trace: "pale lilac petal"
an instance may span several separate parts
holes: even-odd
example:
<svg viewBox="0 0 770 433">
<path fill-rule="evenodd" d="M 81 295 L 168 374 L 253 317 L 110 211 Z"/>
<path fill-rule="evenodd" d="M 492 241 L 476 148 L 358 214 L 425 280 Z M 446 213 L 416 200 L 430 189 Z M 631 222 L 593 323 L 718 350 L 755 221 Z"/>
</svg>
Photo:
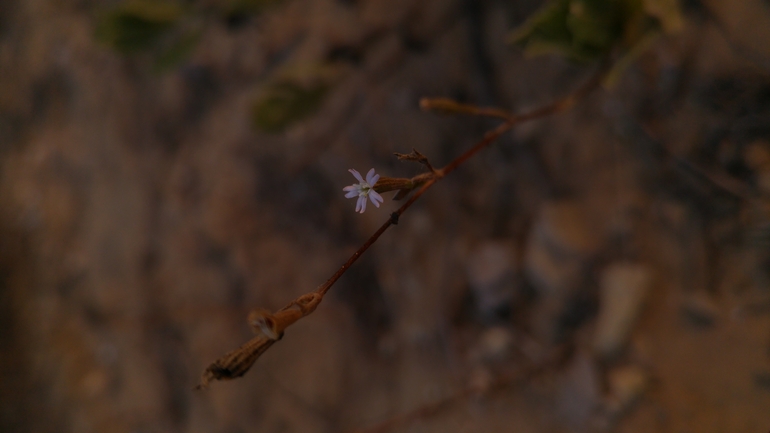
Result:
<svg viewBox="0 0 770 433">
<path fill-rule="evenodd" d="M 361 208 L 360 213 L 364 213 L 365 212 L 367 203 L 366 196 L 361 195 L 359 199 L 361 204 Z"/>
<path fill-rule="evenodd" d="M 343 188 L 343 191 L 348 191 L 357 190 L 359 189 L 359 185 L 351 185 Z"/>
<path fill-rule="evenodd" d="M 380 177 L 380 175 L 376 174 L 378 175 L 373 176 L 371 180 L 370 179 L 369 183 L 372 188 L 376 184 Z"/>
<path fill-rule="evenodd" d="M 356 179 L 361 183 L 364 183 L 364 180 L 358 171 L 353 169 L 349 169 L 349 172 L 353 174 Z"/>
<path fill-rule="evenodd" d="M 369 194 L 370 199 L 374 205 L 379 209 L 380 203 L 384 202 L 384 200 L 381 195 L 376 192 L 372 190 Z"/>
<path fill-rule="evenodd" d="M 374 182 L 372 182 L 373 178 L 375 175 L 375 169 L 373 168 L 369 170 L 366 176 L 366 182 L 371 186 L 375 185 L 374 184 Z"/>
<path fill-rule="evenodd" d="M 357 200 L 355 212 L 361 212 L 362 202 L 363 200 L 365 203 L 365 197 L 363 196 L 359 196 L 358 200 Z"/>
<path fill-rule="evenodd" d="M 352 198 L 357 196 L 360 194 L 359 191 L 355 190 L 352 190 L 345 194 L 345 198 Z"/>
</svg>

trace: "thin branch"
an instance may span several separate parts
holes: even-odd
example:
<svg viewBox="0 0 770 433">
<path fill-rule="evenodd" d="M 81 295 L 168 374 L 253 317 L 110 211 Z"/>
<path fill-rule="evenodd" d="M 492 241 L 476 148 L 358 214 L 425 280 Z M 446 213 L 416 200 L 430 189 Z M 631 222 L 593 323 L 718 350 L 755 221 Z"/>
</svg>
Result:
<svg viewBox="0 0 770 433">
<path fill-rule="evenodd" d="M 313 312 L 324 296 L 344 273 L 370 248 L 389 227 L 398 223 L 399 217 L 409 208 L 429 189 L 437 182 L 519 123 L 563 112 L 585 97 L 600 84 L 607 70 L 608 62 L 604 62 L 591 78 L 580 88 L 566 97 L 539 108 L 519 114 L 502 114 L 503 110 L 478 108 L 471 110 L 468 106 L 448 100 L 441 100 L 441 107 L 457 109 L 453 111 L 476 115 L 492 115 L 506 119 L 503 123 L 486 133 L 479 142 L 441 168 L 419 175 L 412 180 L 420 179 L 421 187 L 398 209 L 380 227 L 329 279 L 314 291 L 301 296 L 273 315 L 260 309 L 255 320 L 249 319 L 257 336 L 239 348 L 223 356 L 210 365 L 203 373 L 200 384 L 196 389 L 206 388 L 210 381 L 232 379 L 242 376 L 265 351 L 280 338 L 287 327 Z"/>
<path fill-rule="evenodd" d="M 396 153 L 393 154 L 400 160 L 409 161 L 415 161 L 420 163 L 426 166 L 430 173 L 435 173 L 436 171 L 429 161 L 427 157 L 415 149 L 413 148 L 412 152 L 408 154 Z"/>
<path fill-rule="evenodd" d="M 426 404 L 386 420 L 369 428 L 355 431 L 355 433 L 384 433 L 399 427 L 403 427 L 416 421 L 425 419 L 436 415 L 458 403 L 471 398 L 501 390 L 516 385 L 523 380 L 547 372 L 552 368 L 561 365 L 569 351 L 566 346 L 561 346 L 554 349 L 551 356 L 540 362 L 535 363 L 531 362 L 515 371 L 495 377 L 492 381 L 482 388 L 476 385 L 470 385 L 451 395 L 431 403 Z"/>
<path fill-rule="evenodd" d="M 453 160 L 440 170 L 442 177 L 455 170 L 456 168 L 517 124 L 559 113 L 565 111 L 584 98 L 592 91 L 600 85 L 608 69 L 609 63 L 605 61 L 586 83 L 571 94 L 563 98 L 545 106 L 520 114 L 509 115 L 506 121 L 494 129 L 486 133 L 483 139 L 471 148 Z"/>
<path fill-rule="evenodd" d="M 460 103 L 456 101 L 446 98 L 424 98 L 420 100 L 420 108 L 425 111 L 431 111 L 444 114 L 461 114 L 497 118 L 503 120 L 510 120 L 512 116 L 510 112 L 497 108 L 492 108 L 480 107 L 473 105 Z"/>
<path fill-rule="evenodd" d="M 697 181 L 702 181 L 712 187 L 737 199 L 750 203 L 755 202 L 759 197 L 747 184 L 735 178 L 713 171 L 674 153 L 656 135 L 649 126 L 629 113 L 627 107 L 619 105 L 620 109 L 614 111 L 624 129 L 624 134 L 630 136 L 651 149 L 657 158 L 672 165 L 677 171 L 693 176 Z"/>
<path fill-rule="evenodd" d="M 438 180 L 434 177 L 426 182 L 414 195 L 397 210 L 391 216 L 361 247 L 357 250 L 339 270 L 314 292 L 325 295 L 331 287 L 362 254 L 393 224 L 394 219 L 393 215 L 396 214 L 396 220 L 423 194 Z"/>
</svg>

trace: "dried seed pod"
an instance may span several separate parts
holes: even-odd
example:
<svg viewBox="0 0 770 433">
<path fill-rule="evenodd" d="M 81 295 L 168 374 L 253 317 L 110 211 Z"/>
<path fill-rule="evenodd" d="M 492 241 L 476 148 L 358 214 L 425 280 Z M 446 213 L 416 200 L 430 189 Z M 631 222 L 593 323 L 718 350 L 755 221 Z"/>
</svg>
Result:
<svg viewBox="0 0 770 433">
<path fill-rule="evenodd" d="M 410 190 L 414 188 L 415 184 L 409 179 L 405 178 L 396 178 L 386 177 L 382 176 L 373 187 L 376 192 L 381 193 L 397 190 L 401 190 L 406 189 Z"/>
<path fill-rule="evenodd" d="M 259 357 L 277 341 L 264 335 L 258 335 L 240 347 L 226 354 L 209 365 L 204 372 L 201 378 L 201 383 L 194 389 L 206 389 L 212 380 L 227 380 L 237 378 L 243 376 L 252 366 Z"/>
<path fill-rule="evenodd" d="M 251 311 L 248 317 L 248 322 L 257 336 L 238 348 L 222 356 L 207 367 L 201 378 L 201 382 L 195 389 L 205 389 L 212 380 L 226 380 L 243 376 L 253 365 L 258 358 L 277 341 L 282 338 L 285 329 L 301 318 L 313 312 L 321 301 L 323 296 L 319 293 L 312 292 L 300 296 L 285 307 L 274 314 L 264 309 L 256 309 Z"/>
<path fill-rule="evenodd" d="M 261 333 L 273 340 L 276 340 L 280 338 L 280 333 L 277 327 L 275 316 L 266 309 L 257 309 L 251 311 L 248 316 L 248 322 L 255 334 L 259 335 Z"/>
</svg>

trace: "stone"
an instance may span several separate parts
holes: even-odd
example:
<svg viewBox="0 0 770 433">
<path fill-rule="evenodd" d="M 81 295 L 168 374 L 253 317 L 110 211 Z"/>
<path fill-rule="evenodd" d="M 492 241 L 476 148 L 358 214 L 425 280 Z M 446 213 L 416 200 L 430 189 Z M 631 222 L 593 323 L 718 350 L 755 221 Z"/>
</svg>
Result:
<svg viewBox="0 0 770 433">
<path fill-rule="evenodd" d="M 770 195 L 770 142 L 762 140 L 756 140 L 745 147 L 743 153 L 744 162 L 751 170 L 755 172 L 755 179 L 756 185 L 759 191 L 764 194 Z"/>
<path fill-rule="evenodd" d="M 751 169 L 755 171 L 770 168 L 770 143 L 761 140 L 757 140 L 745 146 L 743 153 L 744 163 Z"/>
<path fill-rule="evenodd" d="M 468 385 L 476 394 L 483 394 L 489 391 L 494 381 L 494 378 L 492 374 L 487 368 L 481 367 L 477 367 L 472 370 L 468 379 Z"/>
<path fill-rule="evenodd" d="M 567 302 L 565 298 L 553 296 L 548 296 L 533 305 L 532 310 L 529 316 L 529 327 L 534 337 L 543 343 L 549 345 L 559 341 L 562 328 L 560 323 L 560 319 L 563 315 Z"/>
<path fill-rule="evenodd" d="M 596 353 L 603 357 L 611 357 L 617 355 L 626 344 L 635 323 L 650 289 L 652 278 L 651 273 L 647 267 L 641 264 L 620 262 L 611 265 L 604 270 L 600 277 L 600 297 L 599 314 L 596 325 L 593 346 Z"/>
<path fill-rule="evenodd" d="M 560 381 L 560 385 L 557 395 L 556 403 L 560 413 L 568 423 L 576 427 L 584 426 L 592 419 L 600 405 L 601 396 L 598 370 L 593 359 L 586 352 L 578 352 L 572 360 Z"/>
<path fill-rule="evenodd" d="M 711 297 L 704 293 L 697 293 L 686 297 L 681 301 L 680 310 L 682 317 L 690 324 L 697 327 L 709 327 L 714 325 L 720 315 L 720 311 L 718 307 Z"/>
<path fill-rule="evenodd" d="M 596 253 L 600 246 L 600 242 L 595 233 L 593 233 L 583 210 L 576 201 L 568 200 L 560 200 L 547 203 L 541 209 L 538 221 L 534 228 L 534 234 L 551 249 L 552 253 L 571 256 L 583 259 Z"/>
<path fill-rule="evenodd" d="M 649 381 L 648 374 L 640 367 L 631 365 L 615 368 L 608 373 L 607 380 L 609 391 L 607 406 L 609 413 L 616 416 L 628 411 L 640 398 L 647 389 Z"/>
<path fill-rule="evenodd" d="M 770 195 L 770 167 L 767 167 L 762 171 L 756 174 L 756 181 L 757 187 L 762 194 L 766 195 Z"/>
<path fill-rule="evenodd" d="M 578 284 L 586 262 L 596 254 L 602 244 L 591 230 L 580 206 L 575 201 L 561 200 L 546 203 L 542 208 L 528 240 L 525 262 L 525 272 L 541 296 L 560 296 Z"/>
<path fill-rule="evenodd" d="M 473 356 L 478 359 L 486 361 L 495 361 L 504 359 L 509 354 L 514 342 L 514 338 L 512 334 L 507 328 L 500 326 L 496 326 L 486 330 L 480 335 L 477 343 L 473 350 Z"/>
<path fill-rule="evenodd" d="M 536 290 L 541 297 L 553 297 L 560 298 L 576 286 L 581 279 L 583 268 L 581 261 L 571 260 L 552 253 L 544 243 L 532 238 L 528 244 L 525 261 L 526 274 Z"/>
<path fill-rule="evenodd" d="M 770 391 L 770 371 L 758 371 L 753 374 L 753 379 L 754 383 L 757 387 L 766 391 Z"/>
<path fill-rule="evenodd" d="M 466 271 L 469 284 L 476 302 L 478 312 L 484 317 L 493 316 L 501 309 L 509 305 L 514 295 L 515 287 L 515 275 L 516 271 L 514 250 L 509 244 L 495 241 L 488 241 L 474 250 L 469 257 Z"/>
</svg>

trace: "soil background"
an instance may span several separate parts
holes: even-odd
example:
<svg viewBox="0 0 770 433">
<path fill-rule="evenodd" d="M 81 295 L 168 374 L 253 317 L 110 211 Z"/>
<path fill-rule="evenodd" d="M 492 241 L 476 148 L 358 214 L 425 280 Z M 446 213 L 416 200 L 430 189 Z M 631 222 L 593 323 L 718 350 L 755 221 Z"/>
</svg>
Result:
<svg viewBox="0 0 770 433">
<path fill-rule="evenodd" d="M 397 161 L 392 154 L 417 148 L 439 167 L 476 142 L 495 120 L 421 112 L 421 97 L 443 97 L 517 112 L 545 104 L 576 89 L 593 71 L 555 57 L 526 58 L 505 36 L 541 5 L 541 1 L 405 0 L 288 0 L 247 19 L 209 19 L 190 57 L 168 71 L 155 72 L 147 55 L 122 55 L 94 38 L 98 10 L 113 2 L 25 0 L 0 2 L 0 432 L 342 432 L 365 428 L 472 388 L 472 392 L 392 430 L 414 432 L 551 432 L 588 431 L 706 433 L 768 432 L 770 419 L 770 4 L 760 0 L 684 2 L 685 26 L 681 33 L 661 38 L 628 69 L 614 88 L 600 89 L 566 113 L 521 125 L 432 188 L 345 274 L 315 312 L 289 329 L 243 378 L 192 391 L 207 364 L 252 337 L 245 318 L 252 307 L 275 310 L 325 281 L 399 204 L 390 200 L 359 215 L 341 190 L 355 181 L 347 169 L 405 178 L 421 173 L 420 165 Z M 319 64 L 333 64 L 333 82 L 317 111 L 278 134 L 253 128 L 252 104 L 281 73 L 312 70 Z M 545 364 L 553 348 L 566 348 L 560 363 Z M 515 375 L 520 368 L 540 365 L 538 373 Z"/>
</svg>

